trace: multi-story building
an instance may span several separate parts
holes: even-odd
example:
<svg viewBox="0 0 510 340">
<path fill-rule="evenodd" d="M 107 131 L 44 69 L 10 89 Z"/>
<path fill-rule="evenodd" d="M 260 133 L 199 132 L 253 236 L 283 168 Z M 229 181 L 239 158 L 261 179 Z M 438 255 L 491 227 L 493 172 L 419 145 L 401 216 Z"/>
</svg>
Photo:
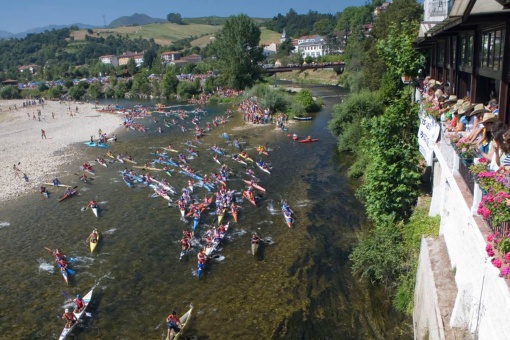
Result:
<svg viewBox="0 0 510 340">
<path fill-rule="evenodd" d="M 311 35 L 307 36 L 303 36 L 298 39 L 298 53 L 304 58 L 308 56 L 313 57 L 313 58 L 322 56 L 327 54 L 325 47 L 325 41 L 321 36 L 317 35 Z"/>
<path fill-rule="evenodd" d="M 100 56 L 99 59 L 103 64 L 109 64 L 113 66 L 114 67 L 118 67 L 119 65 L 118 57 L 114 55 L 103 55 L 105 56 Z"/>
<path fill-rule="evenodd" d="M 177 51 L 168 51 L 170 52 L 165 52 L 161 53 L 161 59 L 163 64 L 167 64 L 174 61 L 178 60 L 182 57 L 182 53 Z"/>
<path fill-rule="evenodd" d="M 127 52 L 120 55 L 117 57 L 119 66 L 127 65 L 130 59 L 134 60 L 137 67 L 138 67 L 143 64 L 144 58 L 144 53 L 142 52 Z"/>
</svg>

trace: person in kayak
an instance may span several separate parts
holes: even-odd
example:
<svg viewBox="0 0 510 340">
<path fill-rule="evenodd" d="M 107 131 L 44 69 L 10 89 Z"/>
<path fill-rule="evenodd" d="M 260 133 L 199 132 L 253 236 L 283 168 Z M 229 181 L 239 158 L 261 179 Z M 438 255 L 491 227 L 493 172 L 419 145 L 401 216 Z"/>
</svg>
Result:
<svg viewBox="0 0 510 340">
<path fill-rule="evenodd" d="M 168 328 L 168 336 L 166 337 L 170 337 L 170 334 L 172 330 L 176 333 L 179 333 L 180 331 L 180 325 L 182 328 L 182 325 L 178 317 L 177 316 L 175 311 L 171 311 L 173 312 L 168 316 L 166 320 Z"/>
<path fill-rule="evenodd" d="M 91 233 L 87 239 L 87 241 L 89 241 L 93 243 L 97 243 L 97 230 L 93 230 L 93 232 Z"/>
<path fill-rule="evenodd" d="M 43 194 L 47 192 L 46 187 L 45 186 L 41 186 L 40 189 L 40 193 Z"/>
<path fill-rule="evenodd" d="M 189 239 L 184 236 L 180 241 L 181 244 L 181 248 L 183 252 L 186 252 L 191 246 Z"/>
<path fill-rule="evenodd" d="M 191 231 L 188 229 L 184 230 L 183 231 L 183 238 L 190 240 L 192 237 Z"/>
<path fill-rule="evenodd" d="M 64 197 L 71 196 L 72 194 L 72 192 L 70 188 L 66 188 L 65 192 L 64 193 Z"/>
<path fill-rule="evenodd" d="M 81 175 L 79 179 L 81 179 L 79 180 L 85 183 L 87 183 L 87 179 L 88 179 L 86 175 L 87 174 L 82 174 L 84 175 Z"/>
<path fill-rule="evenodd" d="M 93 199 L 92 199 L 87 206 L 87 208 L 96 208 L 97 206 L 97 202 Z"/>
<path fill-rule="evenodd" d="M 251 239 L 251 244 L 259 244 L 260 240 L 261 240 L 256 233 L 253 233 Z"/>
<path fill-rule="evenodd" d="M 313 138 L 309 135 L 310 136 L 307 136 L 306 140 L 311 141 L 312 139 Z"/>
<path fill-rule="evenodd" d="M 205 249 L 203 250 L 197 254 L 198 263 L 200 264 L 204 264 L 206 260 Z"/>
<path fill-rule="evenodd" d="M 70 328 L 74 323 L 78 321 L 78 320 L 74 313 L 70 311 L 71 310 L 67 308 L 66 307 L 65 312 L 61 318 L 66 320 L 65 328 Z"/>
<path fill-rule="evenodd" d="M 67 264 L 63 258 L 61 258 L 56 261 L 58 266 L 61 271 L 63 271 L 67 270 Z"/>
<path fill-rule="evenodd" d="M 61 184 L 57 177 L 55 177 L 52 181 L 54 186 L 59 186 Z"/>
<path fill-rule="evenodd" d="M 75 299 L 73 301 L 76 305 L 76 307 L 74 311 L 74 313 L 78 313 L 82 312 L 85 307 L 85 304 L 80 294 L 77 294 Z"/>
</svg>

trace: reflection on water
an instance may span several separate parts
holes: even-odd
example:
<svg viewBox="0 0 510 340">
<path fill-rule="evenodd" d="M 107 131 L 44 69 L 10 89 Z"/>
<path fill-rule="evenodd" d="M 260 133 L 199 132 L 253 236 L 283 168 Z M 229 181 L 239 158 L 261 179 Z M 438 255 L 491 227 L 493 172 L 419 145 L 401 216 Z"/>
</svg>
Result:
<svg viewBox="0 0 510 340">
<path fill-rule="evenodd" d="M 82 162 L 98 158 L 104 151 L 75 146 L 86 153 L 84 159 L 71 160 L 58 176 L 62 182 L 78 185 L 80 194 L 60 203 L 56 199 L 64 190 L 55 187 L 53 199 L 43 200 L 37 195 L 23 198 L 0 209 L 0 232 L 5 241 L 0 244 L 0 298 L 0 333 L 10 338 L 56 339 L 64 323 L 58 318 L 67 295 L 83 294 L 96 285 L 94 295 L 88 310 L 92 315 L 72 333 L 80 339 L 163 339 L 166 334 L 165 318 L 172 309 L 184 314 L 191 302 L 195 308 L 187 333 L 197 339 L 313 339 L 396 338 L 410 333 L 394 313 L 382 290 L 368 285 L 351 276 L 348 256 L 364 221 L 361 204 L 352 195 L 357 184 L 344 177 L 346 167 L 335 151 L 335 140 L 325 128 L 332 107 L 326 98 L 326 108 L 312 121 L 293 124 L 286 133 L 269 127 L 231 130 L 244 123 L 236 116 L 224 126 L 220 126 L 202 139 L 203 144 L 196 145 L 200 155 L 189 164 L 201 174 L 217 172 L 218 167 L 209 148 L 216 143 L 229 153 L 236 152 L 231 142 L 219 137 L 224 131 L 241 140 L 243 148 L 254 157 L 257 144 L 267 145 L 271 155 L 263 157 L 275 167 L 271 175 L 260 172 L 251 165 L 244 166 L 224 156 L 221 160 L 234 170 L 229 184 L 240 198 L 239 224 L 226 217 L 232 224 L 217 256 L 209 261 L 201 278 L 196 278 L 196 254 L 200 246 L 195 241 L 190 252 L 179 262 L 181 230 L 191 227 L 191 221 L 181 221 L 179 210 L 140 184 L 128 189 L 118 172 L 130 164 L 113 163 L 107 168 L 95 166 L 96 174 L 91 184 L 80 183 L 75 171 Z M 133 131 L 119 133 L 119 142 L 111 144 L 112 153 L 129 153 L 140 164 L 153 159 L 149 152 L 171 143 L 178 148 L 192 136 L 173 126 L 158 134 L 156 128 L 163 118 L 157 115 L 158 124 L 147 118 L 139 120 L 150 128 L 146 134 Z M 246 167 L 254 168 L 267 192 L 261 195 L 257 208 L 242 199 Z M 75 272 L 66 286 L 45 247 L 60 249 L 77 260 L 70 266 Z M 284 198 L 295 211 L 296 225 L 291 229 L 287 227 L 280 210 Z M 202 215 L 196 234 L 199 238 L 209 226 L 216 224 L 214 209 Z M 287 137 L 288 132 L 319 137 L 319 143 L 299 144 Z M 180 193 L 188 178 L 174 171 L 171 176 L 163 175 Z M 92 255 L 85 239 L 95 227 L 102 237 L 95 251 Z M 250 236 L 255 230 L 262 239 L 257 256 L 250 254 Z M 89 212 L 80 212 L 92 198 L 100 203 L 99 219 Z M 213 106 L 201 121 L 211 121 L 213 116 L 223 114 L 225 107 Z M 320 95 L 340 92 L 332 87 L 313 87 L 313 91 Z M 198 200 L 210 194 L 205 188 L 196 187 L 191 197 Z M 192 128 L 190 118 L 180 123 Z M 192 106 L 182 104 L 181 109 L 192 110 Z"/>
</svg>

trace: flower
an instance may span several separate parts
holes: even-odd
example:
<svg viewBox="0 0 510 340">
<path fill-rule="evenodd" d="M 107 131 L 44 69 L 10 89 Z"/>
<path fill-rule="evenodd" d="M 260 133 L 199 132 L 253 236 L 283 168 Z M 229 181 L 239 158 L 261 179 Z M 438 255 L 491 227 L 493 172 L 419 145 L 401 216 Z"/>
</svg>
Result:
<svg viewBox="0 0 510 340">
<path fill-rule="evenodd" d="M 476 148 L 475 144 L 472 143 L 463 138 L 461 138 L 456 144 L 457 150 L 460 157 L 465 158 L 473 158 L 476 153 Z"/>
<path fill-rule="evenodd" d="M 510 261 L 510 252 L 507 252 L 504 257 L 506 261 Z"/>
<path fill-rule="evenodd" d="M 488 165 L 487 162 L 483 162 L 480 160 L 487 160 L 484 158 L 480 158 L 477 164 L 472 164 L 469 168 L 470 171 L 473 175 L 478 176 L 478 174 L 483 172 L 487 172 Z"/>
<path fill-rule="evenodd" d="M 494 238 L 494 234 L 489 234 L 487 237 L 487 241 L 490 242 L 492 242 Z"/>
<path fill-rule="evenodd" d="M 506 268 L 502 269 L 499 275 L 501 277 L 505 277 L 506 279 L 506 276 L 510 275 L 510 267 L 504 267 Z"/>
<path fill-rule="evenodd" d="M 499 259 L 493 258 L 491 261 L 493 265 L 497 268 L 501 268 L 502 263 L 501 262 Z"/>
<path fill-rule="evenodd" d="M 507 199 L 510 199 L 510 195 L 502 191 L 495 192 L 491 190 L 488 194 L 483 196 L 478 208 L 477 213 L 485 220 L 490 220 L 490 222 L 493 226 L 497 226 L 506 221 L 510 221 L 510 212 L 507 206 Z"/>
</svg>

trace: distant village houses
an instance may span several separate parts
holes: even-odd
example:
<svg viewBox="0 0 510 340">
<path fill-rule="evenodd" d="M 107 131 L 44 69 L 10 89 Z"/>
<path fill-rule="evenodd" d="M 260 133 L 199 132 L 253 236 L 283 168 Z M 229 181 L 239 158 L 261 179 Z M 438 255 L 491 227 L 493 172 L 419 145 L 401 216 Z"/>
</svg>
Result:
<svg viewBox="0 0 510 340">
<path fill-rule="evenodd" d="M 26 71 L 32 73 L 32 74 L 36 72 L 39 67 L 38 65 L 32 64 L 30 65 L 23 65 L 18 67 L 18 71 L 21 73 L 25 72 Z"/>
<path fill-rule="evenodd" d="M 104 55 L 106 56 L 101 56 L 99 57 L 100 61 L 104 64 L 109 64 L 113 66 L 114 67 L 118 67 L 119 65 L 118 57 L 114 55 Z"/>
<path fill-rule="evenodd" d="M 309 56 L 313 58 L 322 56 L 328 54 L 326 48 L 324 39 L 319 35 L 309 35 L 307 36 L 303 36 L 298 39 L 298 51 L 303 58 Z"/>
<path fill-rule="evenodd" d="M 134 60 L 137 67 L 141 66 L 143 64 L 144 58 L 144 53 L 142 52 L 127 52 L 117 57 L 118 59 L 119 66 L 127 65 L 130 59 Z"/>
</svg>

